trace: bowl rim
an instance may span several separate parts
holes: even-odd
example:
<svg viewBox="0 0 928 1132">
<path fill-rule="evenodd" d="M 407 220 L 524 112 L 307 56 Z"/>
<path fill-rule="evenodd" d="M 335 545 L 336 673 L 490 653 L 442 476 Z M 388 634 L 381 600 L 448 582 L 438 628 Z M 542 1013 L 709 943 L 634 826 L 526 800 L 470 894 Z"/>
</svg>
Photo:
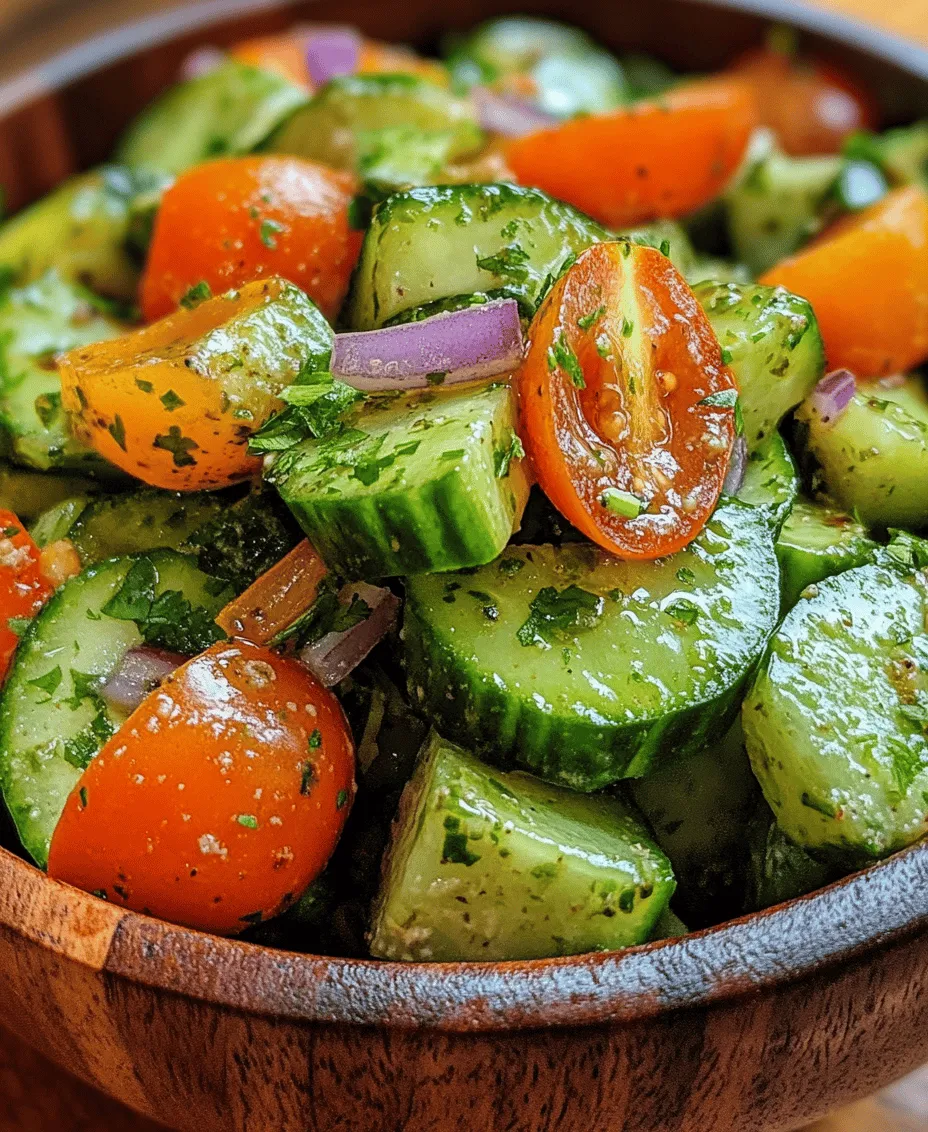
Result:
<svg viewBox="0 0 928 1132">
<path fill-rule="evenodd" d="M 294 1021 L 456 1032 L 482 1032 L 623 1023 L 650 1018 L 688 1007 L 703 1007 L 806 978 L 928 930 L 928 843 L 923 842 L 807 896 L 687 936 L 618 951 L 550 959 L 485 963 L 410 963 L 305 955 L 206 934 L 121 909 L 56 880 L 8 850 L 0 848 L 0 927 L 81 967 L 225 1008 Z M 85 40 L 0 84 L 0 118 L 90 73 L 171 38 L 207 28 L 230 17 L 291 6 L 297 0 L 200 0 Z M 735 10 L 790 24 L 885 61 L 928 83 L 928 50 L 834 10 L 811 8 L 795 0 L 697 0 L 700 5 Z"/>
</svg>

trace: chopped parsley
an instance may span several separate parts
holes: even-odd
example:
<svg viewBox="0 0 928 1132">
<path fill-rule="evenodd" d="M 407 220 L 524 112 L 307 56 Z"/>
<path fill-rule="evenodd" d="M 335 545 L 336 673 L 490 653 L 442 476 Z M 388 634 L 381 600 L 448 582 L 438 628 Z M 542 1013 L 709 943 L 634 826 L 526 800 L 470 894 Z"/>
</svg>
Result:
<svg viewBox="0 0 928 1132">
<path fill-rule="evenodd" d="M 309 737 L 308 742 L 309 749 L 316 750 L 320 748 L 322 744 L 322 736 L 320 730 L 317 728 L 312 731 Z"/>
<path fill-rule="evenodd" d="M 508 438 L 501 447 L 494 449 L 494 469 L 496 478 L 504 478 L 508 475 L 512 461 L 516 459 L 522 459 L 526 454 L 521 440 L 513 430 L 509 430 Z"/>
<path fill-rule="evenodd" d="M 108 431 L 116 443 L 124 452 L 126 451 L 125 432 L 125 427 L 121 416 L 117 414 L 114 420 L 108 427 Z"/>
<path fill-rule="evenodd" d="M 277 245 L 276 235 L 284 231 L 284 225 L 272 219 L 266 219 L 261 222 L 259 233 L 259 237 L 263 245 L 267 248 L 272 250 L 276 249 Z"/>
<path fill-rule="evenodd" d="M 524 646 L 550 647 L 553 638 L 576 631 L 593 628 L 600 621 L 605 603 L 602 597 L 572 584 L 559 592 L 555 587 L 543 587 L 531 602 L 527 619 L 517 632 L 517 639 Z"/>
<path fill-rule="evenodd" d="M 468 867 L 480 861 L 480 856 L 470 851 L 466 830 L 461 829 L 459 819 L 452 815 L 447 815 L 444 821 L 445 836 L 443 846 L 441 864 L 460 864 Z"/>
<path fill-rule="evenodd" d="M 304 796 L 308 795 L 311 791 L 312 786 L 318 781 L 314 764 L 310 760 L 303 763 L 301 775 L 300 794 Z"/>
<path fill-rule="evenodd" d="M 203 280 L 192 286 L 187 291 L 180 299 L 180 306 L 190 311 L 204 301 L 212 297 L 211 288 L 207 282 Z"/>
<path fill-rule="evenodd" d="M 34 679 L 27 681 L 28 685 L 36 688 L 47 695 L 48 699 L 40 702 L 47 702 L 52 699 L 62 680 L 62 671 L 60 665 L 56 666 L 43 675 Z"/>
<path fill-rule="evenodd" d="M 341 810 L 347 804 L 349 797 L 348 791 L 344 789 L 340 789 L 336 797 L 336 806 L 337 810 Z"/>
<path fill-rule="evenodd" d="M 190 453 L 201 447 L 193 439 L 183 436 L 180 427 L 176 426 L 171 426 L 168 433 L 156 435 L 153 447 L 171 452 L 174 466 L 178 468 L 196 465 L 197 461 Z"/>
<path fill-rule="evenodd" d="M 343 415 L 365 396 L 349 385 L 334 378 L 327 372 L 302 374 L 299 381 L 282 392 L 281 397 L 288 407 L 274 416 L 252 435 L 249 442 L 249 451 L 254 454 L 288 450 L 307 438 L 321 439 L 335 435 L 344 429 Z"/>
<path fill-rule="evenodd" d="M 167 411 L 172 412 L 176 409 L 185 405 L 185 403 L 174 391 L 170 389 L 159 398 L 161 402 Z"/>
<path fill-rule="evenodd" d="M 685 598 L 681 598 L 672 604 L 665 607 L 664 612 L 672 617 L 679 622 L 685 625 L 690 625 L 694 624 L 700 615 L 700 608 L 692 602 Z"/>
<path fill-rule="evenodd" d="M 578 358 L 568 343 L 563 331 L 548 350 L 547 361 L 549 370 L 553 371 L 559 368 L 563 369 L 577 389 L 584 389 L 586 384 L 583 371 Z"/>
<path fill-rule="evenodd" d="M 529 271 L 524 265 L 528 262 L 530 257 L 518 243 L 513 243 L 506 246 L 493 256 L 476 259 L 476 267 L 502 277 L 518 282 L 525 282 L 528 278 Z"/>
<path fill-rule="evenodd" d="M 604 315 L 606 308 L 605 304 L 585 315 L 577 318 L 577 326 L 582 330 L 587 331 Z"/>
<path fill-rule="evenodd" d="M 256 816 L 251 814 L 241 814 L 237 816 L 237 823 L 246 828 L 254 830 L 258 829 L 258 822 Z"/>
</svg>

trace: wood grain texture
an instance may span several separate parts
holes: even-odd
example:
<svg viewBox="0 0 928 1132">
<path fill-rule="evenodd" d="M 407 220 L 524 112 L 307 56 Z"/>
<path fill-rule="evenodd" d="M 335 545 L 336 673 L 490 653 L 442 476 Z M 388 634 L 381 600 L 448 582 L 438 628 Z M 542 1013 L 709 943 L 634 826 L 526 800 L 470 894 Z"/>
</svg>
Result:
<svg viewBox="0 0 928 1132">
<path fill-rule="evenodd" d="M 145 1116 L 191 1132 L 241 1132 L 363 1129 L 367 1132 L 502 1132 L 785 1132 L 884 1086 L 928 1058 L 928 844 L 803 901 L 678 941 L 611 955 L 497 965 L 397 965 L 288 955 L 194 933 L 123 913 L 51 880 L 0 850 L 0 1018 L 37 1051 Z M 174 76 L 186 51 L 206 39 L 222 43 L 323 10 L 306 3 L 287 11 L 234 19 L 203 35 L 194 30 L 35 97 L 0 123 L 0 172 L 15 205 L 35 197 L 68 172 L 104 159 L 125 122 Z M 583 20 L 612 46 L 645 48 L 701 70 L 717 66 L 762 35 L 757 17 L 681 0 L 627 1 L 580 12 L 567 0 L 534 0 L 523 8 Z M 344 0 L 324 6 L 325 17 L 358 24 L 372 35 L 429 44 L 448 25 L 467 26 L 499 10 L 498 0 L 459 0 L 443 12 L 425 0 L 390 7 L 378 0 Z M 894 45 L 878 41 L 871 52 L 831 41 L 824 45 L 871 80 L 889 118 L 928 113 L 928 55 L 901 70 Z"/>
</svg>

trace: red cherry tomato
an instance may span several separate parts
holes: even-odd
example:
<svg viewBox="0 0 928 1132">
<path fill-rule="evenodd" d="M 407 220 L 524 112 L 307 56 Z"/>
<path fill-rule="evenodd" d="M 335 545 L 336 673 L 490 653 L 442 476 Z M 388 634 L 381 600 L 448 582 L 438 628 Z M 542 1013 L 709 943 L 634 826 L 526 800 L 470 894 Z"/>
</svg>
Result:
<svg viewBox="0 0 928 1132">
<path fill-rule="evenodd" d="M 151 322 L 175 311 L 181 299 L 192 288 L 205 281 L 216 295 L 254 280 L 278 275 L 301 287 L 330 319 L 334 318 L 345 295 L 363 235 L 351 227 L 347 213 L 356 186 L 352 176 L 297 157 L 267 155 L 220 159 L 197 166 L 182 174 L 164 195 L 156 223 L 141 289 L 142 313 Z"/>
<path fill-rule="evenodd" d="M 736 385 L 709 323 L 685 281 L 665 256 L 651 248 L 621 242 L 598 244 L 584 252 L 554 288 L 531 324 L 528 355 L 517 377 L 524 441 L 542 488 L 565 517 L 596 543 L 625 559 L 652 559 L 669 554 L 688 544 L 704 526 L 720 495 L 735 434 Z"/>
<path fill-rule="evenodd" d="M 15 514 L 9 510 L 0 510 L 0 682 L 4 678 L 8 670 L 20 636 L 29 621 L 39 610 L 55 588 L 43 574 L 40 551 Z"/>
<path fill-rule="evenodd" d="M 834 65 L 815 59 L 798 59 L 779 51 L 765 49 L 748 53 L 735 63 L 733 71 L 753 86 L 762 122 L 776 133 L 781 147 L 786 153 L 799 156 L 838 153 L 845 138 L 856 130 L 876 128 L 879 113 L 872 95 L 848 73 Z"/>
<path fill-rule="evenodd" d="M 298 662 L 245 642 L 219 643 L 181 667 L 150 695 L 88 766 L 68 800 L 51 842 L 49 874 L 88 891 L 100 891 L 117 904 L 199 929 L 231 935 L 286 908 L 324 868 L 335 847 L 354 797 L 354 750 L 350 733 L 337 699 Z"/>
</svg>

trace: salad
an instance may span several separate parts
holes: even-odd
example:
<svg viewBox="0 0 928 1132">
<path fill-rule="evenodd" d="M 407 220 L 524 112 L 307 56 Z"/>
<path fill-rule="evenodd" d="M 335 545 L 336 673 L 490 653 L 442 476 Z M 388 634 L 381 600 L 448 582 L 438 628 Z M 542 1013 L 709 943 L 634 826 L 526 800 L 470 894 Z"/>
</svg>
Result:
<svg viewBox="0 0 928 1132">
<path fill-rule="evenodd" d="M 431 961 L 531 959 L 638 945 L 789 900 L 916 842 L 928 829 L 928 540 L 928 397 L 920 368 L 928 361 L 928 122 L 882 130 L 872 93 L 781 29 L 718 75 L 680 76 L 652 57 L 615 55 L 576 29 L 538 18 L 503 17 L 447 41 L 441 60 L 364 38 L 352 28 L 317 24 L 189 57 L 180 80 L 131 124 L 108 164 L 78 175 L 0 226 L 0 786 L 18 849 L 51 875 L 120 906 L 199 929 L 313 953 Z"/>
</svg>

